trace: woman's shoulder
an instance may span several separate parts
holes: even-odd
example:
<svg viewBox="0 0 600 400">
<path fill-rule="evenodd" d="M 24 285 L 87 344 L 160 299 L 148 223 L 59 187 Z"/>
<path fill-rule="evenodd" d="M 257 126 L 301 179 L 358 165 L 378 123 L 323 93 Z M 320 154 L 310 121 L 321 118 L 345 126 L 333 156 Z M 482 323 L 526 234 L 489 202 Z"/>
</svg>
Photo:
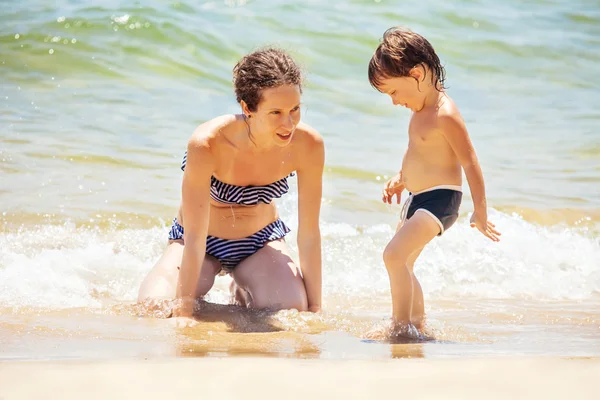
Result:
<svg viewBox="0 0 600 400">
<path fill-rule="evenodd" d="M 194 148 L 198 147 L 210 149 L 214 149 L 224 142 L 229 143 L 230 142 L 229 137 L 231 131 L 235 129 L 235 125 L 239 123 L 240 120 L 239 116 L 232 114 L 227 114 L 216 117 L 201 124 L 196 127 L 188 141 L 188 148 Z"/>
<path fill-rule="evenodd" d="M 322 136 L 316 129 L 309 125 L 302 122 L 297 125 L 295 135 L 295 143 L 304 149 L 312 149 L 324 146 L 324 141 Z"/>
<path fill-rule="evenodd" d="M 307 169 L 322 169 L 325 151 L 323 138 L 319 132 L 308 124 L 300 123 L 296 128 L 295 138 L 294 139 L 294 152 L 299 155 L 297 169 L 298 171 Z"/>
</svg>

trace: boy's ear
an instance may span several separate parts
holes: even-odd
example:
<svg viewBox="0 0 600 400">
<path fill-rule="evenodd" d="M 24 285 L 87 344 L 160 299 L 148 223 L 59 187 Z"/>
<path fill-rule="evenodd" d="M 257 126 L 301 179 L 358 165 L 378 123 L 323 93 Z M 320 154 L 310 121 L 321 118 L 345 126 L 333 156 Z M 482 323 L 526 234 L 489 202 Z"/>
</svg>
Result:
<svg viewBox="0 0 600 400">
<path fill-rule="evenodd" d="M 418 82 L 422 82 L 425 78 L 426 73 L 425 69 L 422 64 L 417 65 L 411 69 L 409 73 L 411 77 L 415 78 Z"/>
</svg>

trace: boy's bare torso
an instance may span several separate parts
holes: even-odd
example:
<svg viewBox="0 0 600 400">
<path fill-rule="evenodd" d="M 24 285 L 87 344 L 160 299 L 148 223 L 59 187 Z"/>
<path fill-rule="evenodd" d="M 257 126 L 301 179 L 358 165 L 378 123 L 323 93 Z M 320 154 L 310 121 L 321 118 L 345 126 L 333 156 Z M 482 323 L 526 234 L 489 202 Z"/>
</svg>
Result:
<svg viewBox="0 0 600 400">
<path fill-rule="evenodd" d="M 438 124 L 439 116 L 443 114 L 453 114 L 458 112 L 451 99 L 443 94 L 438 105 L 426 107 L 420 111 L 413 113 L 408 127 L 409 139 L 408 147 L 402 161 L 402 180 L 407 190 L 414 193 L 419 192 L 440 185 L 462 185 L 462 172 L 460 163 L 455 153 L 444 136 Z"/>
</svg>

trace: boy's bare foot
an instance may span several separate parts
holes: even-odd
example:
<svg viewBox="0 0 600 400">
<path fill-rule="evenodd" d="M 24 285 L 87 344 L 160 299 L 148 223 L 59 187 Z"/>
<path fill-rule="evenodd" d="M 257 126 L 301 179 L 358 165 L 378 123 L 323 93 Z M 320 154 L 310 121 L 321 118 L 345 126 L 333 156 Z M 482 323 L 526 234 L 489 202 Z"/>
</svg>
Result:
<svg viewBox="0 0 600 400">
<path fill-rule="evenodd" d="M 422 335 L 414 325 L 410 323 L 399 323 L 392 320 L 381 326 L 374 328 L 365 334 L 365 339 L 376 340 L 388 340 L 398 338 L 403 338 L 413 340 L 419 340 L 424 339 Z"/>
</svg>

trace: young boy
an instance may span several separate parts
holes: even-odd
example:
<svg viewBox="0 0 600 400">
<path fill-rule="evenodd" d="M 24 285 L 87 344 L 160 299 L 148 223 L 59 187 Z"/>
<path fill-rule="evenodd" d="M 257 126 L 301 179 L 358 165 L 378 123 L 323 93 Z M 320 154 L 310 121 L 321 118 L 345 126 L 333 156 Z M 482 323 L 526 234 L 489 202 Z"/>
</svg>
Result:
<svg viewBox="0 0 600 400">
<path fill-rule="evenodd" d="M 500 234 L 488 219 L 484 182 L 479 163 L 462 118 L 456 105 L 444 90 L 445 71 L 431 44 L 423 37 L 407 29 L 395 27 L 387 30 L 369 63 L 368 74 L 371 85 L 377 90 L 390 96 L 394 105 L 401 105 L 411 110 L 412 114 L 408 130 L 409 141 L 400 172 L 386 183 L 383 190 L 383 201 L 390 205 L 395 194 L 399 204 L 402 191 L 407 188 L 410 195 L 403 207 L 400 221 L 396 233 L 384 250 L 383 258 L 390 280 L 393 309 L 391 336 L 413 336 L 424 327 L 424 302 L 421 287 L 413 272 L 414 263 L 426 244 L 449 229 L 457 219 L 462 197 L 462 167 L 467 178 L 474 204 L 474 210 L 470 224 L 494 242 L 499 241 Z"/>
</svg>

